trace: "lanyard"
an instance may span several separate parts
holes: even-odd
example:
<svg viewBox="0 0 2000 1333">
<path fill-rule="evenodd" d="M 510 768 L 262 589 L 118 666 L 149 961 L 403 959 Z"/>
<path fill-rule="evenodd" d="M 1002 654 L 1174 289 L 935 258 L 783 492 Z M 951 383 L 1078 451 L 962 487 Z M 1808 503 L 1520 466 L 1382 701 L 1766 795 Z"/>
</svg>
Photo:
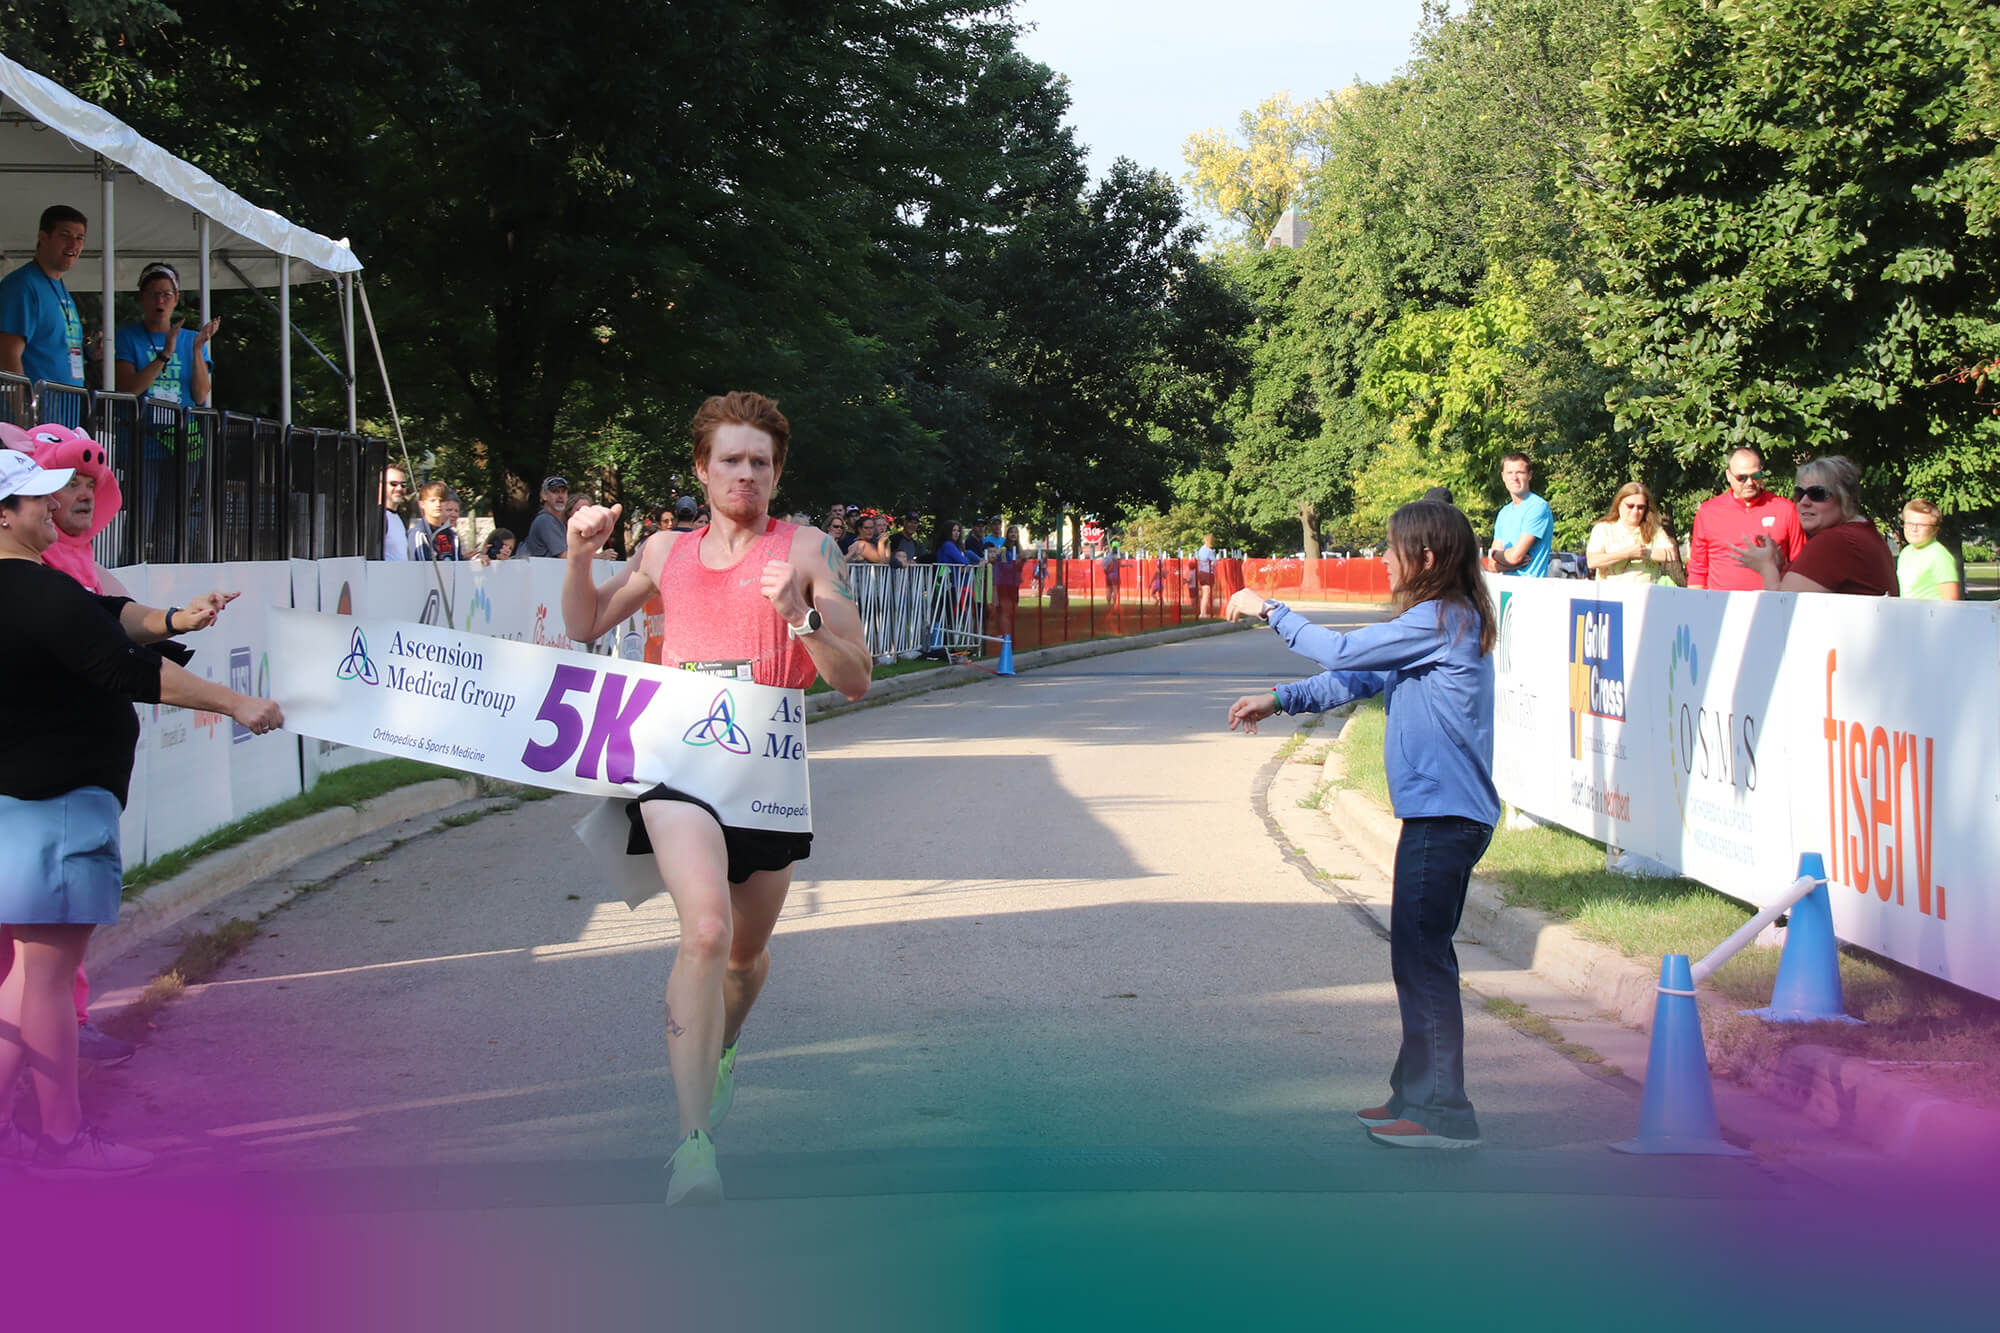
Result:
<svg viewBox="0 0 2000 1333">
<path fill-rule="evenodd" d="M 59 307 L 63 312 L 65 320 L 65 330 L 66 334 L 72 320 L 76 323 L 80 337 L 81 321 L 73 302 L 63 285 L 51 277 L 37 265 L 37 269 L 57 298 Z"/>
</svg>

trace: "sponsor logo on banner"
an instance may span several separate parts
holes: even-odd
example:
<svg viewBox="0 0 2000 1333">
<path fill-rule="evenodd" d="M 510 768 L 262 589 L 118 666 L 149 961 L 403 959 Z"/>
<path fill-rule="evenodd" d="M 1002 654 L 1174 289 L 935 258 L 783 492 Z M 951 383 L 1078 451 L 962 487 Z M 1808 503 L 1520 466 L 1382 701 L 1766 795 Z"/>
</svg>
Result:
<svg viewBox="0 0 2000 1333">
<path fill-rule="evenodd" d="M 1746 710 L 1718 709 L 1707 706 L 1700 688 L 1704 673 L 1702 646 L 1690 625 L 1679 625 L 1670 646 L 1667 683 L 1669 767 L 1683 826 L 1691 831 L 1698 846 L 1746 866 L 1755 864 L 1755 819 L 1740 797 L 1757 789 L 1758 717 Z"/>
<path fill-rule="evenodd" d="M 1620 723 L 1625 722 L 1627 683 L 1623 627 L 1624 607 L 1621 602 L 1570 598 L 1568 621 L 1567 741 L 1572 762 L 1588 757 L 1594 774 L 1610 767 L 1605 761 L 1625 758 L 1619 731 L 1609 732 L 1586 723 L 1587 717 Z M 1594 821 L 1599 817 L 1630 824 L 1632 794 L 1612 778 L 1571 775 L 1568 797 L 1570 806 L 1588 812 Z"/>
<path fill-rule="evenodd" d="M 1863 717 L 1842 716 L 1836 700 L 1837 649 L 1828 649 L 1825 661 L 1825 709 L 1822 727 L 1827 769 L 1829 876 L 1865 894 L 1872 889 L 1881 902 L 1914 908 L 1920 914 L 1946 919 L 1946 889 L 1933 878 L 1935 738 L 1912 731 L 1892 731 Z"/>
<path fill-rule="evenodd" d="M 706 716 L 689 727 L 682 738 L 684 744 L 695 746 L 717 746 L 730 753 L 747 756 L 751 749 L 748 734 L 736 725 L 734 701 L 726 689 L 717 693 Z"/>
<path fill-rule="evenodd" d="M 230 688 L 242 695 L 254 695 L 255 683 L 250 648 L 246 646 L 231 647 L 229 658 Z M 240 744 L 252 738 L 255 734 L 232 718 L 232 744 Z"/>
<path fill-rule="evenodd" d="M 357 680 L 371 686 L 379 684 L 378 668 L 369 655 L 365 636 L 361 628 L 356 628 L 351 634 L 349 651 L 339 664 L 336 671 L 337 679 L 344 681 Z"/>
<path fill-rule="evenodd" d="M 1626 680 L 1623 644 L 1623 605 L 1617 601 L 1570 600 L 1569 714 L 1571 759 L 1582 757 L 1584 718 L 1590 716 L 1621 722 L 1625 720 Z"/>
<path fill-rule="evenodd" d="M 572 651 L 578 646 L 562 631 L 550 632 L 547 627 L 548 609 L 547 604 L 538 604 L 534 616 L 531 642 L 537 645 Z"/>
</svg>

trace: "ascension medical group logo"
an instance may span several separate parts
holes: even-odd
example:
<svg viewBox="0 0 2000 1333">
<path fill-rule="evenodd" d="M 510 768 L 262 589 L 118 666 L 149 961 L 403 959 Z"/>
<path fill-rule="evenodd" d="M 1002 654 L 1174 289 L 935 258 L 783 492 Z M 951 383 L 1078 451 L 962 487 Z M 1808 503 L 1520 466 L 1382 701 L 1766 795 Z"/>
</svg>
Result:
<svg viewBox="0 0 2000 1333">
<path fill-rule="evenodd" d="M 1569 688 L 1568 699 L 1570 759 L 1579 760 L 1584 752 L 1584 717 L 1591 717 L 1624 722 L 1626 702 L 1626 676 L 1622 617 L 1623 604 L 1615 601 L 1570 600 Z"/>
<path fill-rule="evenodd" d="M 337 669 L 337 678 L 342 681 L 358 681 L 369 686 L 379 685 L 380 681 L 377 665 L 369 655 L 366 639 L 362 630 L 358 627 L 352 631 L 349 653 L 340 663 Z"/>
<path fill-rule="evenodd" d="M 485 680 L 485 654 L 463 643 L 435 641 L 394 631 L 380 665 L 371 655 L 365 633 L 358 625 L 351 633 L 349 651 L 336 667 L 336 678 L 510 716 L 519 701 L 516 695 L 492 688 Z"/>
<path fill-rule="evenodd" d="M 712 700 L 708 713 L 689 727 L 683 735 L 683 743 L 695 747 L 716 746 L 732 754 L 747 755 L 752 751 L 749 736 L 736 722 L 735 700 L 727 689 L 722 689 Z"/>
</svg>

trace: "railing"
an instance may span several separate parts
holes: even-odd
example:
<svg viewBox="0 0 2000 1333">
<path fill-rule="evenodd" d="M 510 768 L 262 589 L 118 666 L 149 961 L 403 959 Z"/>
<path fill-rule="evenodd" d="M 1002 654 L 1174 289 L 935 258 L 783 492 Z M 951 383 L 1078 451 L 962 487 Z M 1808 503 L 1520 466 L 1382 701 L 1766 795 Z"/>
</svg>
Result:
<svg viewBox="0 0 2000 1333">
<path fill-rule="evenodd" d="M 376 487 L 386 463 L 386 442 L 339 430 L 294 426 L 252 416 L 25 379 L 0 372 L 0 418 L 23 425 L 53 422 L 84 429 L 105 447 L 123 493 L 123 511 L 94 541 L 98 561 L 107 568 L 138 563 L 183 563 L 381 555 L 383 518 Z"/>
</svg>

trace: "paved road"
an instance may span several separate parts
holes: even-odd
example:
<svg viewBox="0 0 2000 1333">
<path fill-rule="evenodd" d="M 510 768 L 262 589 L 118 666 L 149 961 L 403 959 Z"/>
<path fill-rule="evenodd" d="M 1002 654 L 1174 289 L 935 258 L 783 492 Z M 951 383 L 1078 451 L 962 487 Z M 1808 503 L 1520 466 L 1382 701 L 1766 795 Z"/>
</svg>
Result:
<svg viewBox="0 0 2000 1333">
<path fill-rule="evenodd" d="M 1478 1155 L 1395 1154 L 1369 1146 L 1347 1112 L 1382 1099 L 1397 1028 L 1384 942 L 1287 860 L 1254 807 L 1288 722 L 1246 739 L 1221 727 L 1228 700 L 1299 671 L 1273 635 L 1243 633 L 1097 658 L 825 720 L 811 728 L 819 848 L 800 874 L 774 945 L 774 976 L 744 1041 L 735 1111 L 719 1138 L 731 1205 L 693 1222 L 656 1206 L 674 1137 L 658 1004 L 676 933 L 671 905 L 606 903 L 570 827 L 583 805 L 557 798 L 417 840 L 282 911 L 222 978 L 177 1002 L 138 1061 L 95 1085 L 114 1130 L 167 1155 L 160 1176 L 120 1204 L 135 1217 L 206 1208 L 182 1233 L 236 1253 L 264 1279 L 238 1284 L 247 1319 L 300 1327 L 675 1327 L 810 1328 L 1217 1327 L 1258 1318 L 1555 1326 L 1616 1304 L 1634 1327 L 1686 1327 L 1695 1293 L 1740 1316 L 1856 1325 L 1979 1290 L 1971 1253 L 1992 1242 L 1977 1222 L 1936 1237 L 1902 1180 L 1882 1175 L 1898 1205 L 1861 1205 L 1795 1165 L 1614 1157 L 1603 1145 L 1633 1132 L 1637 1098 L 1475 1009 L 1467 1017 L 1472 1088 L 1490 1147 Z M 1884 1268 L 1868 1286 L 1771 1281 L 1766 1261 L 1851 1250 L 1850 1220 L 1882 1257 L 1923 1235 L 1921 1265 Z M 706 1322 L 634 1314 L 691 1300 Z"/>
</svg>

